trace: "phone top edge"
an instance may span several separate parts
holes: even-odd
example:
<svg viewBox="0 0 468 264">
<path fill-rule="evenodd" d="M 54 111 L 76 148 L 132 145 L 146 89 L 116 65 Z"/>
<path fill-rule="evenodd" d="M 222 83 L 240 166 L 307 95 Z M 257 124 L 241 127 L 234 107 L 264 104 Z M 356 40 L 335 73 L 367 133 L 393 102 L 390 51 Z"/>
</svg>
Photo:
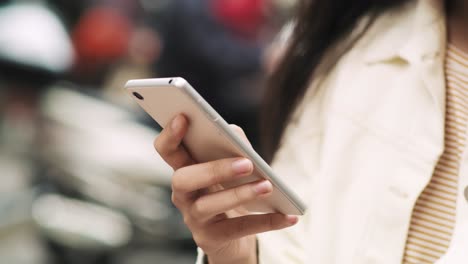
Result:
<svg viewBox="0 0 468 264">
<path fill-rule="evenodd" d="M 177 86 L 175 87 L 182 88 L 187 87 L 189 84 L 185 79 L 180 77 L 175 77 L 177 78 L 171 78 L 172 80 L 172 85 Z"/>
<path fill-rule="evenodd" d="M 179 87 L 185 83 L 187 83 L 188 82 L 184 79 L 180 77 L 170 77 L 166 78 L 158 78 L 138 79 L 134 79 L 130 80 L 125 84 L 125 88 L 128 89 L 140 87 L 148 87 L 166 85 L 170 85 Z"/>
</svg>

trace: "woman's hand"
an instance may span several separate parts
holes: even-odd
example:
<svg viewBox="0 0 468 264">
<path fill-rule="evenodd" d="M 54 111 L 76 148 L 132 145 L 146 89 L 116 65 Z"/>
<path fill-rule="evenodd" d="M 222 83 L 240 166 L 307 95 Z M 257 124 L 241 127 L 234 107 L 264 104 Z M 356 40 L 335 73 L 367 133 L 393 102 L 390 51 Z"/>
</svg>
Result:
<svg viewBox="0 0 468 264">
<path fill-rule="evenodd" d="M 172 182 L 172 201 L 182 213 L 186 224 L 191 231 L 194 239 L 198 246 L 207 254 L 210 264 L 223 263 L 257 263 L 255 234 L 263 232 L 285 228 L 294 225 L 299 220 L 294 216 L 287 216 L 280 214 L 250 215 L 242 206 L 248 202 L 259 199 L 263 199 L 272 193 L 273 188 L 271 183 L 264 180 L 229 189 L 223 189 L 219 184 L 251 175 L 253 171 L 253 165 L 251 161 L 243 158 L 224 159 L 197 165 L 181 143 L 189 126 L 187 119 L 180 114 L 164 129 L 155 142 L 155 147 L 165 161 L 175 169 Z M 245 138 L 241 128 L 232 127 Z"/>
</svg>

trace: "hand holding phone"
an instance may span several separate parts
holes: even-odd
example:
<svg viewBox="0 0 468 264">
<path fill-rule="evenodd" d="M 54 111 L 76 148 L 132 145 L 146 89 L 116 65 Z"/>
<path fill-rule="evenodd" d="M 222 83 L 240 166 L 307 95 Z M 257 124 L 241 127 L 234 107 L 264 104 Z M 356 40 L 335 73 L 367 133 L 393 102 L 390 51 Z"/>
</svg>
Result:
<svg viewBox="0 0 468 264">
<path fill-rule="evenodd" d="M 192 232 L 195 242 L 209 256 L 209 263 L 256 263 L 256 243 L 255 234 L 285 228 L 296 224 L 299 219 L 295 216 L 305 213 L 305 205 L 272 170 L 268 165 L 253 149 L 248 143 L 241 129 L 228 125 L 183 78 L 166 78 L 160 79 L 131 80 L 126 86 L 128 92 L 149 115 L 153 117 L 164 129 L 155 142 L 155 147 L 165 161 L 175 169 L 172 181 L 174 203 L 183 215 L 186 224 Z"/>
<path fill-rule="evenodd" d="M 281 178 L 275 174 L 268 164 L 256 153 L 254 149 L 235 133 L 218 113 L 182 78 L 162 78 L 160 79 L 152 79 L 132 80 L 127 83 L 126 90 L 148 114 L 160 124 L 163 128 L 167 128 L 175 116 L 183 114 L 190 125 L 182 140 L 182 146 L 196 163 L 203 163 L 223 159 L 244 157 L 251 161 L 253 166 L 251 175 L 218 183 L 225 189 L 232 189 L 239 186 L 267 179 L 272 185 L 272 194 L 260 200 L 251 201 L 244 206 L 253 213 L 268 213 L 279 212 L 284 214 L 299 215 L 305 214 L 306 207 L 299 197 L 292 191 L 286 183 L 286 178 Z"/>
<path fill-rule="evenodd" d="M 207 254 L 210 263 L 256 263 L 256 241 L 255 234 L 263 232 L 285 228 L 294 225 L 298 220 L 296 216 L 286 216 L 280 213 L 260 214 L 250 215 L 244 205 L 249 202 L 263 199 L 271 194 L 273 189 L 271 183 L 265 180 L 250 183 L 230 189 L 223 189 L 219 185 L 226 181 L 238 180 L 249 176 L 253 171 L 253 164 L 246 158 L 230 158 L 201 163 L 197 163 L 182 144 L 182 140 L 190 128 L 187 118 L 182 115 L 177 115 L 166 127 L 155 141 L 155 147 L 160 154 L 175 170 L 172 183 L 173 187 L 173 193 L 172 198 L 174 203 L 184 216 L 184 221 L 191 231 L 196 244 Z M 237 128 L 238 136 L 243 136 Z"/>
</svg>

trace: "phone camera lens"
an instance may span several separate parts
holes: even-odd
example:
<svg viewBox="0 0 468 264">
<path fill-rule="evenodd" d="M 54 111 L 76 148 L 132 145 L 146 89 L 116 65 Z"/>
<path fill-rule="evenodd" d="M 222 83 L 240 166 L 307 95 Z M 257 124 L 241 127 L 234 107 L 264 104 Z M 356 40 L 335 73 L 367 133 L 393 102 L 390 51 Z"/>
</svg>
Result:
<svg viewBox="0 0 468 264">
<path fill-rule="evenodd" d="M 140 94 L 136 92 L 133 92 L 133 95 L 137 98 L 141 100 L 144 100 L 144 97 Z"/>
</svg>

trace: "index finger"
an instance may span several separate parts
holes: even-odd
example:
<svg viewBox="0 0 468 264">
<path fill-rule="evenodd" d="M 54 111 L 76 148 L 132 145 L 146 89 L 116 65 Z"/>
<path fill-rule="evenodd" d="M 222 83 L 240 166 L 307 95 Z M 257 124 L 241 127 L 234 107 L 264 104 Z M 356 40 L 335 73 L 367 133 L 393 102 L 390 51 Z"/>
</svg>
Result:
<svg viewBox="0 0 468 264">
<path fill-rule="evenodd" d="M 252 174 L 254 168 L 252 163 L 250 160 L 243 158 L 227 158 L 229 159 L 217 160 L 215 161 L 188 166 L 180 169 L 175 172 L 173 178 L 173 187 L 174 191 L 185 193 L 189 193 L 195 191 L 206 188 L 242 177 L 245 177 Z"/>
<path fill-rule="evenodd" d="M 156 150 L 161 156 L 174 170 L 178 170 L 180 168 L 191 165 L 195 163 L 193 159 L 185 148 L 182 144 L 182 140 L 187 132 L 189 124 L 187 118 L 182 115 L 178 115 L 165 127 L 159 136 L 155 139 L 154 146 Z"/>
</svg>

